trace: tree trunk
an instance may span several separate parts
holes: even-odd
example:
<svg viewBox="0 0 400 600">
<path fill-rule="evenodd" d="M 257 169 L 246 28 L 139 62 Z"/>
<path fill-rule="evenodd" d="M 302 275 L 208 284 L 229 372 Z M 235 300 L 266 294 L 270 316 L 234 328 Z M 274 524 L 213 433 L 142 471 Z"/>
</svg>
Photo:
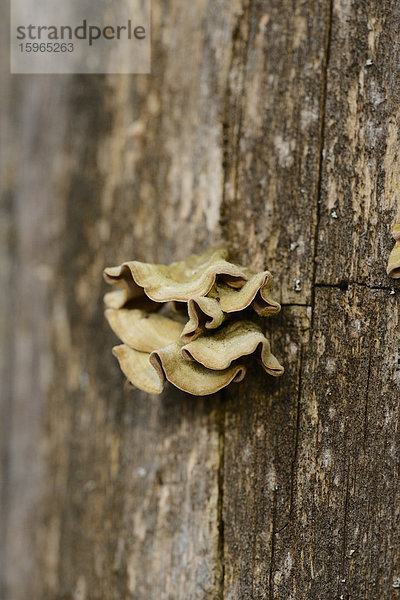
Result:
<svg viewBox="0 0 400 600">
<path fill-rule="evenodd" d="M 0 330 L 2 334 L 1 375 L 1 510 L 0 593 L 1 600 L 101 600 L 394 599 L 400 597 L 399 385 L 400 381 L 399 284 L 388 278 L 385 271 L 400 194 L 399 150 L 400 6 L 389 0 L 191 0 L 152 1 L 152 74 L 147 76 L 10 76 L 3 79 L 2 117 L 1 286 Z M 239 261 L 255 269 L 270 268 L 283 304 L 281 314 L 267 322 L 273 350 L 287 370 L 278 381 L 255 369 L 241 382 L 214 396 L 197 398 L 169 388 L 160 398 L 127 389 L 111 351 L 116 339 L 103 319 L 103 267 L 131 259 L 162 262 L 180 259 L 223 239 Z"/>
</svg>

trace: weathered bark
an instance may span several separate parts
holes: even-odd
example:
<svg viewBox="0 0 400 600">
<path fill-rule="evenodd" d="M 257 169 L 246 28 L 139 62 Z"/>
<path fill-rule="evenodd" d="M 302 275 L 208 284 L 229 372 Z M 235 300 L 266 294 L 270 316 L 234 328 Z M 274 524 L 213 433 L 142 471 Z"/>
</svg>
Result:
<svg viewBox="0 0 400 600">
<path fill-rule="evenodd" d="M 138 600 L 367 598 L 394 600 L 400 592 L 393 584 L 400 575 L 399 410 L 399 285 L 384 274 L 399 197 L 399 47 L 400 7 L 388 0 L 291 2 L 279 0 L 153 1 L 153 54 L 151 76 L 4 76 L 2 106 L 1 288 L 1 426 L 0 599 L 131 599 Z M 229 243 L 238 259 L 255 268 L 270 267 L 280 289 L 282 312 L 267 323 L 273 349 L 286 368 L 285 376 L 275 381 L 256 369 L 242 382 L 215 396 L 199 399 L 169 388 L 160 398 L 127 389 L 110 350 L 115 340 L 102 316 L 102 267 L 131 259 L 169 262 L 222 239 Z"/>
</svg>

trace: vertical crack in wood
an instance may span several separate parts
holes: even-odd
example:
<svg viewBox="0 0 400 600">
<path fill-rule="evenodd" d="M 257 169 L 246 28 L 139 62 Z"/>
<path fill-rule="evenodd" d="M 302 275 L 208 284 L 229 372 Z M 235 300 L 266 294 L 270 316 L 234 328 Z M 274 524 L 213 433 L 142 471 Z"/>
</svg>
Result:
<svg viewBox="0 0 400 600">
<path fill-rule="evenodd" d="M 224 393 L 220 392 L 220 400 L 218 424 L 218 443 L 219 459 L 217 479 L 218 490 L 217 509 L 218 531 L 218 546 L 217 551 L 218 559 L 218 563 L 220 571 L 219 580 L 219 600 L 224 600 L 225 589 L 225 570 L 224 547 L 224 517 L 223 512 L 224 490 L 224 477 L 225 455 L 225 412 Z"/>
<path fill-rule="evenodd" d="M 320 113 L 319 142 L 319 154 L 317 180 L 317 192 L 316 221 L 314 235 L 313 262 L 312 280 L 313 284 L 311 289 L 313 309 L 311 319 L 311 329 L 313 328 L 314 322 L 315 292 L 314 288 L 316 280 L 318 241 L 318 237 L 320 221 L 320 208 L 322 189 L 323 155 L 326 120 L 326 109 L 328 78 L 328 70 L 330 58 L 331 46 L 332 23 L 333 9 L 333 0 L 330 0 L 329 5 L 327 24 L 327 29 L 324 56 L 321 73 L 321 90 Z"/>
<path fill-rule="evenodd" d="M 273 495 L 273 511 L 271 543 L 271 554 L 269 570 L 268 593 L 268 600 L 273 600 L 273 575 L 275 555 L 275 547 L 276 525 L 276 520 L 277 498 L 277 487 L 274 488 Z"/>
<path fill-rule="evenodd" d="M 368 368 L 366 386 L 365 397 L 364 420 L 364 431 L 363 442 L 364 454 L 366 447 L 367 432 L 368 420 L 368 411 L 369 393 L 369 389 L 371 372 L 372 352 L 371 347 L 369 353 Z"/>
<path fill-rule="evenodd" d="M 347 579 L 345 572 L 346 553 L 347 541 L 347 527 L 349 504 L 350 467 L 350 463 L 348 443 L 347 444 L 349 430 L 345 424 L 342 454 L 343 458 L 345 475 L 345 497 L 344 501 L 343 524 L 342 549 L 341 563 L 337 581 L 337 597 L 339 597 L 340 582 Z M 344 410 L 343 418 L 345 423 L 347 423 L 347 417 L 348 407 L 346 403 Z"/>
<path fill-rule="evenodd" d="M 252 18 L 252 10 L 253 0 L 250 0 L 246 7 L 247 14 L 245 15 L 247 18 L 247 35 L 244 41 L 243 59 L 241 76 L 240 87 L 240 96 L 238 112 L 238 129 L 235 149 L 234 180 L 234 196 L 236 199 L 237 195 L 239 174 L 239 168 L 240 144 L 242 132 L 243 114 L 245 98 L 244 90 L 245 88 L 246 75 L 249 49 L 250 43 L 250 37 Z"/>
<path fill-rule="evenodd" d="M 300 418 L 300 410 L 302 390 L 302 371 L 303 351 L 303 347 L 300 345 L 299 361 L 298 384 L 297 404 L 296 409 L 296 425 L 293 457 L 291 465 L 290 488 L 289 507 L 289 511 L 288 521 L 289 523 L 292 515 L 294 500 L 294 481 L 297 461 L 299 440 Z"/>
<path fill-rule="evenodd" d="M 347 524 L 348 516 L 349 494 L 349 476 L 350 466 L 348 460 L 346 471 L 346 489 L 344 510 L 343 529 L 342 553 L 341 566 L 340 572 L 338 577 L 337 588 L 337 597 L 339 597 L 339 592 L 340 580 L 344 581 L 348 579 L 347 578 L 345 572 L 346 551 L 347 541 Z M 345 446 L 346 449 L 346 443 Z"/>
<path fill-rule="evenodd" d="M 289 508 L 287 522 L 274 533 L 278 534 L 284 530 L 289 524 L 292 517 L 294 501 L 294 483 L 296 468 L 298 453 L 300 423 L 300 410 L 302 391 L 302 373 L 303 351 L 303 346 L 300 346 L 298 375 L 297 373 L 298 389 L 296 411 L 295 429 L 294 444 L 293 457 L 291 462 L 290 479 L 289 502 Z"/>
<path fill-rule="evenodd" d="M 223 169 L 224 173 L 223 180 L 223 194 L 220 211 L 220 219 L 222 226 L 224 221 L 224 215 L 226 204 L 226 193 L 230 170 L 227 158 L 230 154 L 231 156 L 234 183 L 233 188 L 233 198 L 237 197 L 239 171 L 240 142 L 242 133 L 243 110 L 245 99 L 244 89 L 246 77 L 247 60 L 250 43 L 250 37 L 252 10 L 253 0 L 251 0 L 243 7 L 243 14 L 239 19 L 233 31 L 233 38 L 231 62 L 229 68 L 224 103 L 224 116 L 222 125 L 223 137 L 222 143 L 223 151 Z M 240 53 L 242 55 L 239 64 L 241 65 L 239 85 L 236 95 L 238 108 L 237 109 L 237 134 L 233 144 L 230 135 L 230 130 L 234 132 L 234 116 L 231 123 L 230 115 L 235 111 L 232 110 L 230 80 L 229 74 L 235 71 L 235 64 L 238 59 L 238 53 L 235 47 L 237 39 L 242 37 L 243 49 Z M 247 35 L 241 36 L 241 24 L 246 17 L 247 21 Z"/>
</svg>

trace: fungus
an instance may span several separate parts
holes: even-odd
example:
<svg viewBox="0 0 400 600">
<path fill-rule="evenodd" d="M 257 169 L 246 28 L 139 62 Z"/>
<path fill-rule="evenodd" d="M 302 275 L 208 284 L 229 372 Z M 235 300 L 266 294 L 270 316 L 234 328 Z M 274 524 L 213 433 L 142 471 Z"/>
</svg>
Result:
<svg viewBox="0 0 400 600">
<path fill-rule="evenodd" d="M 247 317 L 243 320 L 242 312 L 250 306 L 259 316 L 270 316 L 280 311 L 280 304 L 271 298 L 273 279 L 268 270 L 255 274 L 245 267 L 229 261 L 228 250 L 212 249 L 201 255 L 191 255 L 185 261 L 172 263 L 168 266 L 131 261 L 120 266 L 105 269 L 104 276 L 107 282 L 121 288 L 105 295 L 105 314 L 110 326 L 123 343 L 112 350 L 123 372 L 133 385 L 149 393 L 160 394 L 166 381 L 189 393 L 200 396 L 214 393 L 234 381 L 241 381 L 246 373 L 246 364 L 251 356 L 258 358 L 267 373 L 276 376 L 283 374 L 283 368 L 271 352 L 269 343 L 259 326 Z"/>
<path fill-rule="evenodd" d="M 392 233 L 395 240 L 395 245 L 392 250 L 390 254 L 387 268 L 387 272 L 389 276 L 396 279 L 400 279 L 400 215 L 398 221 L 395 226 Z"/>
<path fill-rule="evenodd" d="M 185 261 L 177 262 L 167 265 L 144 263 L 137 261 L 126 262 L 117 267 L 106 268 L 104 272 L 105 280 L 111 284 L 116 284 L 122 287 L 122 291 L 113 292 L 105 296 L 106 305 L 116 308 L 120 308 L 131 301 L 136 302 L 147 296 L 154 302 L 163 303 L 171 301 L 182 302 L 187 302 L 189 298 L 206 295 L 217 279 L 228 283 L 233 287 L 242 287 L 249 277 L 249 272 L 226 260 L 228 256 L 227 249 L 210 249 L 202 255 L 190 255 Z"/>
<path fill-rule="evenodd" d="M 262 365 L 266 372 L 276 377 L 283 373 L 283 368 L 271 352 L 269 342 L 258 325 L 250 321 L 234 321 L 210 334 L 200 336 L 195 340 L 183 346 L 181 350 L 182 356 L 188 360 L 196 361 L 208 368 L 214 370 L 220 370 L 228 368 L 234 361 L 257 352 L 260 358 Z"/>
<path fill-rule="evenodd" d="M 136 309 L 106 309 L 105 314 L 111 328 L 121 340 L 125 344 L 136 350 L 143 352 L 151 352 L 178 340 L 181 334 L 183 328 L 182 324 L 172 319 L 157 313 L 147 313 L 142 310 Z"/>
<path fill-rule="evenodd" d="M 221 325 L 227 316 L 231 313 L 242 311 L 251 305 L 260 316 L 267 316 L 275 314 L 280 311 L 280 305 L 270 297 L 273 285 L 273 280 L 271 275 L 267 270 L 258 274 L 252 274 L 240 289 L 235 288 L 223 283 L 215 283 L 206 297 L 197 297 L 188 299 L 188 311 L 189 319 L 182 333 L 182 340 L 189 341 L 196 338 L 205 329 L 213 329 Z"/>
</svg>

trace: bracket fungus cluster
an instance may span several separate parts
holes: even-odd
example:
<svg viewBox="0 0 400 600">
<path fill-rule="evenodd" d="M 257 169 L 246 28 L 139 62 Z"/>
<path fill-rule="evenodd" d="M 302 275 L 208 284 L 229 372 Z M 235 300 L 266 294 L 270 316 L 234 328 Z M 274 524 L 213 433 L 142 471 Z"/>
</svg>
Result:
<svg viewBox="0 0 400 600">
<path fill-rule="evenodd" d="M 400 279 L 400 214 L 398 220 L 394 228 L 392 234 L 395 241 L 395 245 L 392 250 L 390 254 L 388 263 L 387 270 L 388 275 L 396 279 Z"/>
<path fill-rule="evenodd" d="M 183 391 L 200 396 L 214 393 L 234 381 L 241 381 L 246 374 L 246 366 L 251 357 L 256 357 L 266 372 L 274 376 L 282 375 L 283 368 L 271 352 L 270 345 L 262 330 L 247 314 L 253 311 L 262 317 L 279 313 L 280 305 L 270 297 L 273 284 L 272 275 L 267 271 L 255 274 L 248 269 L 230 261 L 227 249 L 212 249 L 201 255 L 191 255 L 185 260 L 168 266 L 134 261 L 104 270 L 104 277 L 107 283 L 114 285 L 118 288 L 105 295 L 106 317 L 111 327 L 122 343 L 112 349 L 123 372 L 131 384 L 148 393 L 157 394 L 161 393 L 167 380 Z"/>
</svg>

